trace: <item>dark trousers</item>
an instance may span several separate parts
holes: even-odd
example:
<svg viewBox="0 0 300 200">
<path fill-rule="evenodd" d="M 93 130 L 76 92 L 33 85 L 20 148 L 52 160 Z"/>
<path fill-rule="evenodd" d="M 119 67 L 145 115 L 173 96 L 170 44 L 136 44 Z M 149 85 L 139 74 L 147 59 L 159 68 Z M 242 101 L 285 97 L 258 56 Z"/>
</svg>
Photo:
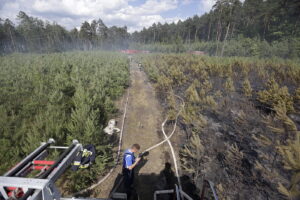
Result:
<svg viewBox="0 0 300 200">
<path fill-rule="evenodd" d="M 131 199 L 130 198 L 132 192 L 132 188 L 131 186 L 133 185 L 134 177 L 134 169 L 130 170 L 126 168 L 123 168 L 122 173 L 123 173 L 124 183 L 124 187 L 126 191 L 127 197 L 127 199 Z"/>
</svg>

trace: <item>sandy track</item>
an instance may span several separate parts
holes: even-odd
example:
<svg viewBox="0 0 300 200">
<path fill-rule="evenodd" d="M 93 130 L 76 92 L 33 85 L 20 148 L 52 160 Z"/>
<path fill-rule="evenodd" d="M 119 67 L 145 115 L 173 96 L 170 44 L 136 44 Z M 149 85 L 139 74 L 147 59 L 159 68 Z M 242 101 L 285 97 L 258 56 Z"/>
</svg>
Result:
<svg viewBox="0 0 300 200">
<path fill-rule="evenodd" d="M 156 98 L 154 89 L 148 81 L 144 72 L 140 71 L 136 63 L 132 62 L 131 65 L 131 84 L 129 90 L 129 100 L 124 128 L 122 150 L 124 150 L 129 147 L 134 143 L 140 144 L 142 149 L 143 150 L 159 142 L 164 138 L 161 129 L 161 124 L 163 120 L 163 116 L 162 115 L 163 109 Z M 136 170 L 135 186 L 138 196 L 144 200 L 153 199 L 153 191 L 160 188 L 161 180 L 160 174 L 162 170 L 164 170 L 166 162 L 172 162 L 170 156 L 167 142 L 151 151 L 144 159 Z M 96 188 L 94 195 L 100 197 L 108 197 L 110 192 L 111 192 L 118 176 L 120 178 L 121 170 L 121 165 L 119 165 L 107 180 Z M 126 97 L 123 97 L 117 104 L 120 109 L 121 113 L 119 120 L 120 123 Z"/>
</svg>

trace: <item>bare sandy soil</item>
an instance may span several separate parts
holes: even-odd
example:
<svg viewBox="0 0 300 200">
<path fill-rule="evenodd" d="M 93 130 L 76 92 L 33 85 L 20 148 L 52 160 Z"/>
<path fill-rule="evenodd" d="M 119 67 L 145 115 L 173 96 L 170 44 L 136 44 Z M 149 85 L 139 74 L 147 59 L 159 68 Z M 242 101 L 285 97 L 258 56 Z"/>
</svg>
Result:
<svg viewBox="0 0 300 200">
<path fill-rule="evenodd" d="M 128 148 L 133 144 L 136 143 L 140 144 L 142 150 L 147 148 L 157 143 L 163 139 L 163 136 L 161 132 L 161 124 L 163 120 L 163 110 L 155 95 L 154 89 L 148 81 L 145 73 L 139 70 L 137 63 L 133 62 L 131 64 L 131 83 L 129 89 L 129 98 L 123 136 L 122 151 Z M 153 192 L 158 189 L 163 189 L 168 188 L 172 180 L 165 174 L 172 173 L 172 170 L 165 169 L 166 163 L 172 163 L 167 142 L 152 151 L 142 160 L 135 170 L 136 175 L 134 187 L 139 198 L 144 200 L 153 199 Z M 95 190 L 94 195 L 98 197 L 104 198 L 108 197 L 116 184 L 118 183 L 121 176 L 122 157 L 120 163 L 111 176 Z M 117 118 L 120 128 L 124 109 L 123 111 L 126 99 L 126 92 L 124 96 L 117 104 L 120 110 L 120 117 Z M 117 191 L 122 193 L 122 186 Z"/>
</svg>

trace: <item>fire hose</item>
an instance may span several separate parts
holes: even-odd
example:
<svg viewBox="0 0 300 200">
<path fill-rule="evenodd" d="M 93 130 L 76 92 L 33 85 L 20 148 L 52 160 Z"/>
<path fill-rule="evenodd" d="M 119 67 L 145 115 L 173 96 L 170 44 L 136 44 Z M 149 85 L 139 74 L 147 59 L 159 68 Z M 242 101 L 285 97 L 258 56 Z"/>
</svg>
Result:
<svg viewBox="0 0 300 200">
<path fill-rule="evenodd" d="M 170 141 L 170 139 L 173 135 L 175 132 L 177 125 L 178 118 L 180 114 L 184 108 L 185 104 L 183 99 L 179 96 L 177 95 L 173 95 L 176 97 L 181 100 L 182 104 L 180 109 L 179 110 L 176 115 L 175 120 L 172 131 L 168 137 L 165 131 L 164 127 L 166 123 L 168 120 L 168 115 L 166 118 L 163 122 L 161 126 L 162 131 L 165 138 L 165 139 L 158 143 L 148 148 L 141 153 L 140 156 L 143 156 L 145 153 L 150 151 L 156 148 L 166 142 L 168 142 L 168 143 L 170 147 L 173 159 L 175 171 L 179 186 L 181 189 L 181 184 L 177 162 L 176 156 L 172 145 Z M 124 127 L 127 110 L 129 95 L 129 90 L 128 88 L 126 101 L 124 107 L 124 111 L 122 120 L 122 124 L 120 134 L 119 141 L 118 150 L 115 162 L 115 164 L 105 176 L 89 187 L 78 192 L 74 194 L 76 196 L 80 194 L 84 193 L 93 189 L 102 183 L 110 176 L 117 166 L 119 162 L 120 158 L 122 141 Z"/>
</svg>

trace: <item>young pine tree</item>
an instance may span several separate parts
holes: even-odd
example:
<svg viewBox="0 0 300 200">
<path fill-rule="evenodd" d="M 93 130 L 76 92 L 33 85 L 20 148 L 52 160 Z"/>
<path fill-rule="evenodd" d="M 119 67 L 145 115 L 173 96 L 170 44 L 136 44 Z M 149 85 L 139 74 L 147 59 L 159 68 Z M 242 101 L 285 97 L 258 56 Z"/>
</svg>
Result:
<svg viewBox="0 0 300 200">
<path fill-rule="evenodd" d="M 252 88 L 250 83 L 248 79 L 245 79 L 243 83 L 243 92 L 246 97 L 251 97 L 252 95 Z"/>
<path fill-rule="evenodd" d="M 273 78 L 268 81 L 266 90 L 260 91 L 258 93 L 258 100 L 263 103 L 273 108 L 274 108 L 281 103 L 284 103 L 286 107 L 288 112 L 294 111 L 293 103 L 293 99 L 291 95 L 290 95 L 287 87 L 286 86 L 282 87 L 280 87 L 276 81 Z"/>
<path fill-rule="evenodd" d="M 200 172 L 201 160 L 204 154 L 204 147 L 198 134 L 193 132 L 192 137 L 191 137 L 189 142 L 184 147 L 181 151 L 181 160 L 180 158 L 182 165 L 181 165 L 184 169 L 184 170 L 192 174 L 194 174 L 194 183 L 200 175 Z"/>
<path fill-rule="evenodd" d="M 235 90 L 234 83 L 233 85 L 233 80 L 231 78 L 227 78 L 225 83 L 224 86 L 227 92 L 234 92 Z"/>
<path fill-rule="evenodd" d="M 292 172 L 292 177 L 290 182 L 290 186 L 288 188 L 284 187 L 280 182 L 278 189 L 281 193 L 285 195 L 291 199 L 299 199 L 300 197 L 300 131 L 298 131 L 296 124 L 290 118 L 287 114 L 287 110 L 284 103 L 282 103 L 275 107 L 276 113 L 276 118 L 277 118 L 282 121 L 284 125 L 284 129 L 286 133 L 290 133 L 290 139 L 287 140 L 287 144 L 281 145 L 278 146 L 278 150 L 284 161 L 284 167 Z"/>
</svg>

